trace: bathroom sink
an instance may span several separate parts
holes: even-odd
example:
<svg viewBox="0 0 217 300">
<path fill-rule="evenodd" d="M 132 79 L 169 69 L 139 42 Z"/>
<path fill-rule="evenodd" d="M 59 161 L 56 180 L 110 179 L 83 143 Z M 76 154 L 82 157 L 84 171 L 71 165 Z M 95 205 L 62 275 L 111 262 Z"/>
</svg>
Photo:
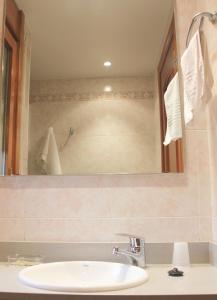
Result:
<svg viewBox="0 0 217 300">
<path fill-rule="evenodd" d="M 88 292 L 109 291 L 123 289 L 133 287 L 144 283 L 148 278 L 148 274 L 146 270 L 135 266 L 118 263 L 106 262 L 84 261 L 70 261 L 68 262 L 63 262 L 47 263 L 34 266 L 28 267 L 20 271 L 19 276 L 21 282 L 31 287 L 55 291 L 66 292 Z"/>
</svg>

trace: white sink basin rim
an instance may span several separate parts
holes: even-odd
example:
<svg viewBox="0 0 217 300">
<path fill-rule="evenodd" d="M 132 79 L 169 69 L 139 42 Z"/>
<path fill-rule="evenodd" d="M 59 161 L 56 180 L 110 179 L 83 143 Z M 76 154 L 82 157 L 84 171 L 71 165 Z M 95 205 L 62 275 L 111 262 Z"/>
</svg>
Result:
<svg viewBox="0 0 217 300">
<path fill-rule="evenodd" d="M 109 291 L 135 287 L 147 281 L 148 277 L 147 271 L 138 267 L 118 263 L 106 262 L 84 261 L 71 261 L 67 262 L 59 262 L 42 264 L 26 268 L 20 271 L 19 278 L 21 282 L 29 286 L 36 288 L 62 292 L 90 292 Z"/>
</svg>

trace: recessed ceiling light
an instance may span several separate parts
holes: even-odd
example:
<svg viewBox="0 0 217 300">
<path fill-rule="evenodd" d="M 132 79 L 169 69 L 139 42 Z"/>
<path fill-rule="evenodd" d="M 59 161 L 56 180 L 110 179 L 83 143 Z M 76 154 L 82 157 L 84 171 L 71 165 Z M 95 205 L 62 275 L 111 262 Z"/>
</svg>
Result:
<svg viewBox="0 0 217 300">
<path fill-rule="evenodd" d="M 112 86 L 108 85 L 104 87 L 104 92 L 112 92 Z"/>
<path fill-rule="evenodd" d="M 112 63 L 109 61 L 105 61 L 104 64 L 105 67 L 111 67 Z"/>
</svg>

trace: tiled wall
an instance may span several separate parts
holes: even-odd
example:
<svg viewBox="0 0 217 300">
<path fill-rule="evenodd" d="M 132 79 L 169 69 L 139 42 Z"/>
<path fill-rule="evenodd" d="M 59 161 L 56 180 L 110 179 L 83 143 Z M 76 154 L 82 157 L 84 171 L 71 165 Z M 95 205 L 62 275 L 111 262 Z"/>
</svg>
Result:
<svg viewBox="0 0 217 300">
<path fill-rule="evenodd" d="M 118 232 L 126 232 L 145 236 L 149 242 L 162 242 L 178 240 L 197 241 L 207 241 L 211 239 L 211 219 L 208 134 L 205 115 L 202 111 L 186 131 L 186 161 L 185 174 L 175 175 L 118 176 L 68 177 L 26 177 L 4 178 L 0 179 L 0 240 L 57 241 L 122 241 L 126 239 L 114 235 Z M 197 11 L 197 0 L 177 0 L 178 17 L 177 22 L 179 51 L 183 52 L 187 29 L 193 14 Z M 209 3 L 216 4 L 216 1 L 208 0 Z"/>
<path fill-rule="evenodd" d="M 185 175 L 115 176 L 69 177 L 60 178 L 56 177 L 35 177 L 3 178 L 1 181 L 0 218 L 0 240 L 55 241 L 109 241 L 126 240 L 115 235 L 115 233 L 124 232 L 145 236 L 149 242 L 161 242 L 177 240 L 206 241 L 210 239 L 210 207 L 206 197 L 202 197 L 203 193 L 198 184 L 200 177 L 197 173 L 198 168 L 202 161 L 202 154 L 197 151 L 200 138 L 196 136 L 190 150 L 196 158 L 193 164 L 188 160 L 189 172 Z"/>
<path fill-rule="evenodd" d="M 207 103 L 201 110 L 201 115 L 204 120 L 202 123 L 204 123 L 204 128 L 207 132 L 209 140 L 209 150 L 211 177 L 210 176 L 211 190 L 212 220 L 212 240 L 217 243 L 217 154 L 216 150 L 217 132 L 217 45 L 217 26 L 212 24 L 206 19 L 203 26 L 203 40 L 204 46 L 203 46 L 205 61 L 207 86 L 206 91 L 207 95 L 206 99 Z M 217 0 L 211 0 L 203 1 L 205 0 L 183 1 L 179 0 L 177 2 L 180 9 L 180 13 L 183 13 L 186 22 L 183 22 L 182 27 L 184 37 L 184 31 L 189 17 L 186 13 L 186 10 L 193 15 L 199 12 L 205 11 L 214 12 L 216 11 L 217 4 Z M 208 154 L 204 151 L 204 158 L 205 160 Z M 200 172 L 206 174 L 204 170 L 200 168 Z M 181 35 L 180 37 L 181 41 L 183 39 Z M 202 186 L 205 183 L 201 182 Z"/>
<path fill-rule="evenodd" d="M 204 22 L 204 38 L 206 42 L 207 46 L 206 53 L 206 58 L 207 74 L 209 91 L 210 95 L 208 98 L 208 125 L 209 139 L 210 153 L 211 169 L 211 173 L 212 209 L 212 227 L 213 231 L 212 238 L 215 243 L 217 243 L 217 152 L 216 148 L 217 142 L 217 25 L 213 25 L 209 22 Z M 217 0 L 210 0 L 208 1 L 198 0 L 198 10 L 208 11 L 212 12 L 217 11 Z"/>
<path fill-rule="evenodd" d="M 43 147 L 49 126 L 53 127 L 58 147 L 62 170 L 65 175 L 81 174 L 118 173 L 159 173 L 161 169 L 161 164 L 160 160 L 161 150 L 156 151 L 155 143 L 160 145 L 160 136 L 156 142 L 155 134 L 160 128 L 160 122 L 155 117 L 155 102 L 159 105 L 159 100 L 154 98 L 154 83 L 152 77 L 129 77 L 119 78 L 111 78 L 60 80 L 32 81 L 30 108 L 30 129 L 29 174 L 41 174 L 39 159 L 40 151 Z M 68 137 L 70 127 L 74 132 L 67 144 L 63 147 Z M 105 86 L 111 86 L 112 92 L 104 92 Z"/>
<path fill-rule="evenodd" d="M 196 126 L 190 126 L 189 130 L 197 130 L 198 135 L 200 131 L 202 138 L 202 134 L 207 137 L 208 135 L 209 153 L 207 150 L 203 152 L 203 164 L 208 164 L 208 155 L 210 162 L 210 177 L 211 195 L 212 217 L 212 232 L 211 239 L 217 243 L 217 167 L 217 154 L 216 150 L 217 132 L 217 54 L 217 26 L 212 24 L 205 18 L 203 26 L 203 34 L 201 35 L 203 43 L 204 60 L 205 64 L 206 90 L 206 96 L 204 100 L 208 103 L 200 109 L 198 121 L 195 122 Z M 178 25 L 180 48 L 182 52 L 184 48 L 184 42 L 190 18 L 197 13 L 206 11 L 215 13 L 217 5 L 217 0 L 196 0 L 192 1 L 184 0 L 177 0 L 177 7 L 179 24 Z M 203 190 L 204 196 L 208 202 L 209 195 L 206 190 L 205 186 L 209 176 L 208 169 L 202 167 L 197 171 L 204 175 L 200 183 Z M 201 147 L 201 143 L 197 146 Z"/>
</svg>

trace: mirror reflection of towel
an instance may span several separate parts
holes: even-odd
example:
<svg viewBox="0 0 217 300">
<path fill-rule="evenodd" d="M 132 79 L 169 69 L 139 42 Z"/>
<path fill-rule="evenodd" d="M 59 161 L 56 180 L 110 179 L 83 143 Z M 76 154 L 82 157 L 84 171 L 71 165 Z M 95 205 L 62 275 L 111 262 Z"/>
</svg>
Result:
<svg viewBox="0 0 217 300">
<path fill-rule="evenodd" d="M 179 80 L 178 73 L 176 73 L 176 74 L 169 84 L 165 93 L 164 96 L 165 105 L 167 118 L 167 127 L 165 139 L 164 143 L 163 143 L 165 146 L 178 139 L 182 138 L 182 128 L 181 109 L 179 88 Z"/>
<path fill-rule="evenodd" d="M 54 131 L 52 127 L 49 127 L 45 142 L 42 151 L 40 155 L 40 159 L 42 171 L 48 175 L 61 175 L 62 173 L 58 149 L 55 136 Z"/>
</svg>

